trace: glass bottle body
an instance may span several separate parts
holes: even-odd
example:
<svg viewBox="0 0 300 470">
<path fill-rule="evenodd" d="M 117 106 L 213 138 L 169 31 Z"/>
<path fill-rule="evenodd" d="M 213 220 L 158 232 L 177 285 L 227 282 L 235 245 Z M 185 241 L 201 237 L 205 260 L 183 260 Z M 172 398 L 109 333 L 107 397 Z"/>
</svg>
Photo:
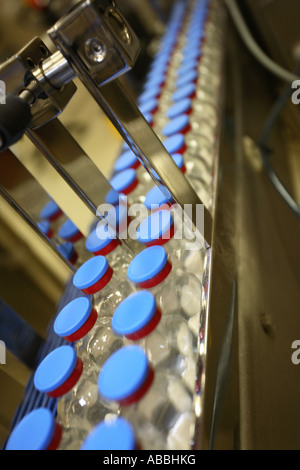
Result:
<svg viewBox="0 0 300 470">
<path fill-rule="evenodd" d="M 104 419 L 109 414 L 117 415 L 120 409 L 116 403 L 106 402 L 103 398 L 99 396 L 97 380 L 99 375 L 95 369 L 93 370 L 83 371 L 79 379 L 73 388 L 67 393 L 57 399 L 57 418 L 59 423 L 68 430 L 73 430 L 75 434 L 74 439 L 73 445 L 84 438 L 87 433 L 99 422 Z"/>
</svg>

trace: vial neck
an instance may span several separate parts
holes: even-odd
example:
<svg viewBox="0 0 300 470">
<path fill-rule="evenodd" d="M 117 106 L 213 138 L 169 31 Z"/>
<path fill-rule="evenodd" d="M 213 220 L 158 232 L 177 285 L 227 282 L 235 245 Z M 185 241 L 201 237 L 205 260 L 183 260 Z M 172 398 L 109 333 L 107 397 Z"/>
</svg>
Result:
<svg viewBox="0 0 300 470">
<path fill-rule="evenodd" d="M 138 331 L 133 333 L 129 334 L 126 335 L 127 339 L 132 340 L 138 340 L 143 338 L 149 335 L 156 328 L 159 323 L 161 319 L 161 311 L 157 308 L 155 313 L 152 318 L 148 323 L 147 325 L 146 325 Z"/>
<path fill-rule="evenodd" d="M 109 266 L 106 272 L 101 278 L 101 279 L 91 286 L 81 290 L 81 291 L 87 295 L 93 295 L 98 293 L 104 289 L 110 281 L 113 275 L 113 270 L 111 266 Z"/>
<path fill-rule="evenodd" d="M 92 329 L 96 322 L 98 316 L 97 312 L 93 307 L 92 309 L 88 319 L 86 321 L 77 331 L 66 337 L 64 338 L 69 342 L 73 342 L 77 341 L 81 339 Z"/>
<path fill-rule="evenodd" d="M 154 276 L 150 279 L 139 283 L 139 287 L 147 289 L 147 288 L 151 288 L 155 287 L 165 280 L 166 278 L 170 273 L 172 269 L 172 265 L 170 261 L 168 259 L 166 263 L 166 264 L 162 270 L 156 275 Z"/>
<path fill-rule="evenodd" d="M 66 394 L 67 393 L 75 386 L 79 379 L 82 373 L 83 369 L 83 362 L 81 358 L 77 358 L 77 361 L 74 369 L 70 376 L 61 386 L 54 390 L 47 393 L 51 398 L 58 398 Z"/>
</svg>

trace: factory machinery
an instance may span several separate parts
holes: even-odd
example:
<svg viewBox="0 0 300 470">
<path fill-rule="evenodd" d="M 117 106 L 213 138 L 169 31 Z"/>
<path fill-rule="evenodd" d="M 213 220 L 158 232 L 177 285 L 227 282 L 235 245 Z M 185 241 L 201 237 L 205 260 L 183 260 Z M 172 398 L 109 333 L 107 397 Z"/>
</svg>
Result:
<svg viewBox="0 0 300 470">
<path fill-rule="evenodd" d="M 61 11 L 53 13 L 50 2 L 46 3 L 53 21 L 45 37 L 36 36 L 0 65 L 0 191 L 4 201 L 68 272 L 68 281 L 43 339 L 11 306 L 1 300 L 1 367 L 5 368 L 5 347 L 31 370 L 2 449 L 123 450 L 195 451 L 213 449 L 299 448 L 297 354 L 298 302 L 297 275 L 299 271 L 297 181 L 298 110 L 291 93 L 297 89 L 297 67 L 290 73 L 275 52 L 273 61 L 254 40 L 241 13 L 250 12 L 260 41 L 269 41 L 271 36 L 260 37 L 262 14 L 257 16 L 257 4 L 241 10 L 233 0 L 179 0 L 175 2 L 141 2 L 160 26 L 147 59 L 135 23 L 125 6 L 111 0 L 85 0 L 78 2 L 61 2 Z M 103 155 L 102 142 L 96 142 L 100 163 L 88 153 L 62 120 L 79 88 L 84 90 L 122 140 L 108 173 L 100 166 L 110 157 Z M 67 185 L 71 197 L 66 197 L 49 178 L 46 189 L 33 170 L 25 142 L 34 148 L 42 165 L 46 163 L 61 184 Z M 293 47 L 293 61 L 297 64 L 297 47 Z M 30 4 L 40 9 L 43 1 Z M 274 21 L 281 15 L 274 11 Z"/>
</svg>

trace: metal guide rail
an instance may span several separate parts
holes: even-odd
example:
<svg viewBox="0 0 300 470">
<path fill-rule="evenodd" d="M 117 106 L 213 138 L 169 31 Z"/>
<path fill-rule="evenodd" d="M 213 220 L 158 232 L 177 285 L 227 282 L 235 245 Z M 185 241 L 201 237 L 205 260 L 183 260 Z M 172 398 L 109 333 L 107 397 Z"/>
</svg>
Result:
<svg viewBox="0 0 300 470">
<path fill-rule="evenodd" d="M 34 410 L 49 409 L 60 430 L 53 445 L 50 429 L 46 447 L 65 449 L 98 448 L 97 433 L 109 418 L 121 425 L 124 418 L 134 438 L 119 448 L 166 449 L 201 449 L 203 445 L 203 416 L 205 409 L 205 389 L 211 266 L 211 248 L 218 169 L 218 151 L 222 104 L 222 85 L 224 30 L 224 13 L 218 1 L 200 0 L 179 1 L 175 3 L 159 48 L 147 75 L 143 91 L 136 104 L 130 100 L 117 77 L 133 67 L 138 53 L 138 42 L 133 32 L 113 2 L 86 0 L 77 5 L 48 32 L 58 50 L 53 55 L 40 40 L 36 39 L 0 68 L 0 77 L 6 78 L 11 99 L 7 113 L 0 126 L 2 155 L 23 171 L 22 185 L 32 179 L 22 158 L 14 154 L 12 145 L 25 134 L 83 202 L 94 219 L 88 233 L 82 233 L 68 216 L 63 202 L 53 189 L 50 200 L 40 187 L 40 206 L 32 209 L 30 202 L 23 199 L 21 187 L 13 187 L 0 176 L 1 194 L 50 246 L 69 268 L 72 275 L 70 288 L 58 309 L 56 320 L 50 327 L 49 341 L 41 352 L 40 365 L 29 383 L 12 425 L 8 448 L 14 445 L 14 433 L 22 433 L 22 424 Z M 76 91 L 72 79 L 78 76 L 123 137 L 125 142 L 109 182 L 59 121 L 58 117 Z M 91 349 L 91 332 L 85 330 L 90 355 L 95 359 L 104 336 L 114 345 L 94 364 L 83 351 L 85 340 L 74 334 L 74 328 L 58 328 L 60 316 L 78 297 L 90 301 L 97 318 L 91 329 L 99 327 L 103 335 L 94 340 L 95 350 Z M 172 330 L 173 344 L 169 355 L 169 340 L 157 347 L 166 354 L 162 358 L 154 348 L 158 340 L 153 326 L 141 337 L 120 328 L 115 313 L 122 314 L 141 294 L 140 310 L 147 305 L 146 291 L 162 316 L 156 325 L 160 335 Z M 82 353 L 83 370 L 72 384 L 44 385 L 51 373 L 41 371 L 51 352 L 61 352 L 60 346 L 70 346 L 78 358 L 76 368 Z M 129 364 L 125 380 L 119 368 L 126 354 L 135 354 L 138 349 L 143 367 L 132 374 L 141 374 L 139 381 L 140 391 L 135 390 L 131 397 L 118 396 L 115 391 L 134 387 L 128 378 L 132 369 Z M 79 411 L 78 403 L 89 402 L 94 389 L 84 390 L 97 374 L 98 403 L 85 414 Z M 144 211 L 133 240 L 128 236 L 134 204 L 142 206 Z M 151 279 L 140 278 L 139 260 L 160 263 Z M 153 404 L 156 389 L 165 385 L 158 380 L 161 374 L 172 378 L 167 385 L 165 402 Z M 87 267 L 101 258 L 101 290 L 99 276 L 95 285 L 95 272 L 87 274 Z M 17 109 L 21 116 L 19 129 L 7 125 Z M 103 228 L 112 235 L 103 239 L 99 235 Z M 56 392 L 64 385 L 64 393 Z M 119 249 L 119 256 L 110 256 Z M 166 286 L 160 290 L 157 286 L 161 283 Z M 15 439 L 20 447 L 20 435 Z M 183 236 L 175 237 L 182 230 Z"/>
</svg>

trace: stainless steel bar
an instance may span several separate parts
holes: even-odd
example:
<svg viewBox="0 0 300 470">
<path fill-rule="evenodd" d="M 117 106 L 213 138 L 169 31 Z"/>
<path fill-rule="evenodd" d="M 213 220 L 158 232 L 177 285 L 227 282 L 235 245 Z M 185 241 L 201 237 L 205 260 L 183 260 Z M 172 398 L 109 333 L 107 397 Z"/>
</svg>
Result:
<svg viewBox="0 0 300 470">
<path fill-rule="evenodd" d="M 20 192 L 22 192 L 21 186 L 27 184 L 27 190 L 30 183 L 30 189 L 35 193 L 36 197 L 41 196 L 42 188 L 39 188 L 37 182 L 21 164 L 15 156 L 10 150 L 7 150 L 1 154 L 0 163 L 0 170 L 1 168 L 1 163 L 6 156 L 5 164 L 9 159 L 10 166 L 10 170 L 14 169 L 15 179 L 7 181 L 5 177 L 5 172 L 0 171 L 0 194 L 3 198 L 16 212 L 34 231 L 52 250 L 59 259 L 69 268 L 72 273 L 75 272 L 75 269 L 57 248 L 56 243 L 47 237 L 38 226 L 38 217 L 27 208 L 25 202 L 20 199 Z"/>
<path fill-rule="evenodd" d="M 115 200 L 119 200 L 119 195 L 113 188 L 95 164 L 86 154 L 77 142 L 59 120 L 56 118 L 37 130 L 29 129 L 26 133 L 28 137 L 44 156 L 59 174 L 67 183 L 86 206 L 93 216 L 99 220 L 105 220 L 110 226 L 123 245 L 129 252 L 134 253 L 136 249 L 134 244 L 128 239 L 122 238 L 115 225 L 110 223 L 106 216 L 107 205 L 111 199 Z"/>
<path fill-rule="evenodd" d="M 161 140 L 157 136 L 142 114 L 123 88 L 122 84 L 117 80 L 102 86 L 99 90 L 95 91 L 94 97 L 128 144 L 147 169 L 152 177 L 156 184 L 160 184 L 153 172 L 155 171 L 158 175 L 166 189 L 165 193 L 168 198 L 170 192 L 173 198 L 184 212 L 186 207 L 191 205 L 193 208 L 191 221 L 196 235 L 199 241 L 203 242 L 203 238 L 210 247 L 211 242 L 212 228 L 212 217 L 209 211 L 205 207 L 197 194 L 186 178 L 177 166 L 165 148 Z M 203 205 L 204 215 L 204 227 L 199 227 L 199 222 L 197 218 L 196 206 Z M 186 215 L 190 218 L 190 213 Z M 90 90 L 93 93 L 92 87 Z"/>
<path fill-rule="evenodd" d="M 62 88 L 66 84 L 73 80 L 76 76 L 74 71 L 68 62 L 61 53 L 57 51 L 48 58 L 43 61 L 40 67 L 42 73 L 45 80 L 49 82 L 54 88 L 58 90 Z M 41 80 L 41 76 L 39 76 L 39 81 Z"/>
</svg>

